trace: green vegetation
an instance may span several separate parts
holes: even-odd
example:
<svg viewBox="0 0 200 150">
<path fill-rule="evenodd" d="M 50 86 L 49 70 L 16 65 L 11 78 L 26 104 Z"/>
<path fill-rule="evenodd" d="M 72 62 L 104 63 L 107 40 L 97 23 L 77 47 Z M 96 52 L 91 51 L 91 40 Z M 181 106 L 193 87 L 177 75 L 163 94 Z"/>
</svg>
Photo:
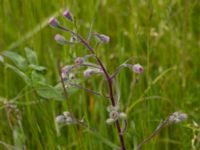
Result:
<svg viewBox="0 0 200 150">
<path fill-rule="evenodd" d="M 73 63 L 74 59 L 79 56 L 84 56 L 87 52 L 86 48 L 81 45 L 65 46 L 58 45 L 53 39 L 55 34 L 59 33 L 70 39 L 69 34 L 54 30 L 47 23 L 50 17 L 54 15 L 67 26 L 71 28 L 72 24 L 68 22 L 60 15 L 67 5 L 77 22 L 78 31 L 87 38 L 92 26 L 93 31 L 111 36 L 111 42 L 98 48 L 96 52 L 111 73 L 122 63 L 129 58 L 133 56 L 132 63 L 139 63 L 144 66 L 145 71 L 140 77 L 138 82 L 134 86 L 135 78 L 133 73 L 124 68 L 120 73 L 117 78 L 120 89 L 120 104 L 123 110 L 127 112 L 128 118 L 128 127 L 124 136 L 127 149 L 133 149 L 154 131 L 160 122 L 173 112 L 180 111 L 188 113 L 188 121 L 166 127 L 149 142 L 141 148 L 145 150 L 200 150 L 200 77 L 200 59 L 200 0 L 194 0 L 129 0 L 125 2 L 120 0 L 78 0 L 74 1 L 66 0 L 0 0 L 0 55 L 8 55 L 3 59 L 7 64 L 0 63 L 0 149 L 10 149 L 51 150 L 58 149 L 97 150 L 116 149 L 120 144 L 119 139 L 114 126 L 105 124 L 109 114 L 105 108 L 110 104 L 107 100 L 79 89 L 69 91 L 69 100 L 74 113 L 80 119 L 84 118 L 85 122 L 94 130 L 89 130 L 85 127 L 77 125 L 64 126 L 59 132 L 54 120 L 56 116 L 69 109 L 67 103 L 53 87 L 59 80 L 59 71 L 57 65 L 58 58 L 65 65 Z M 82 84 L 97 91 L 101 89 L 102 83 L 101 78 L 81 79 Z M 43 80 L 53 86 L 41 85 L 34 85 L 34 80 L 29 80 L 33 72 L 37 72 L 34 79 Z M 31 54 L 31 50 L 25 47 L 32 48 L 38 57 L 38 61 Z M 48 89 L 53 91 L 46 96 L 43 92 Z M 16 66 L 22 70 L 26 70 L 25 74 L 16 70 Z M 15 52 L 24 57 L 13 55 L 9 52 Z M 26 71 L 27 64 L 32 64 L 30 68 Z M 23 60 L 28 57 L 29 63 Z M 12 61 L 8 57 L 12 57 L 16 61 Z M 39 93 L 36 89 L 42 89 Z"/>
</svg>

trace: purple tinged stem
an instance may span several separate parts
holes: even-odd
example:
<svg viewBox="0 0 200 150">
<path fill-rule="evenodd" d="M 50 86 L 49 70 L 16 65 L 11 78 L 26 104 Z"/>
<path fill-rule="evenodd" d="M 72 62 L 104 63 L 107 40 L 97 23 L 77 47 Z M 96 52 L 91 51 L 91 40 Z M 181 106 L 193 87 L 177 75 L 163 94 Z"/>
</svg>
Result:
<svg viewBox="0 0 200 150">
<path fill-rule="evenodd" d="M 95 55 L 94 50 L 84 38 L 77 33 L 76 33 L 72 31 L 67 28 L 60 26 L 57 27 L 62 30 L 70 33 L 75 36 L 80 40 L 82 44 L 86 46 L 91 53 L 92 55 L 93 53 L 97 61 L 104 73 L 106 77 L 106 79 L 108 82 L 109 92 L 110 98 L 112 105 L 112 106 L 116 106 L 116 105 L 113 93 L 112 82 L 112 76 L 111 78 L 108 72 L 102 63 L 98 56 Z M 117 119 L 115 123 L 118 133 L 120 140 L 121 146 L 121 150 L 126 150 L 125 145 L 124 139 L 122 133 L 121 127 L 120 126 L 119 119 Z"/>
</svg>

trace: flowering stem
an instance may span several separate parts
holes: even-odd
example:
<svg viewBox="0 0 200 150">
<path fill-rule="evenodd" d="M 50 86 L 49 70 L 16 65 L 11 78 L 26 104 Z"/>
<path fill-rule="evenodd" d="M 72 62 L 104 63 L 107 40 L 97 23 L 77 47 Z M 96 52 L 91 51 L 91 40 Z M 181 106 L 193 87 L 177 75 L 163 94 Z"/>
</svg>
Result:
<svg viewBox="0 0 200 150">
<path fill-rule="evenodd" d="M 62 74 L 62 70 L 60 64 L 60 60 L 58 60 L 57 63 L 57 65 L 59 69 L 59 76 L 60 74 L 61 83 L 63 88 L 64 96 L 66 100 L 66 102 L 70 111 L 71 115 L 72 113 L 72 109 L 68 98 L 68 94 L 65 86 L 64 80 L 61 74 Z"/>
<path fill-rule="evenodd" d="M 109 98 L 107 97 L 106 97 L 99 93 L 90 89 L 83 87 L 83 86 L 72 83 L 69 83 L 69 85 L 76 87 L 80 89 L 82 89 L 86 91 L 99 96 L 104 96 L 102 97 Z"/>
<path fill-rule="evenodd" d="M 106 69 L 98 56 L 96 56 L 94 50 L 86 40 L 80 35 L 79 34 L 72 31 L 67 28 L 60 26 L 58 26 L 58 29 L 60 29 L 70 33 L 71 34 L 75 36 L 80 40 L 83 45 L 87 47 L 87 48 L 91 53 L 92 54 L 94 55 L 98 63 L 105 75 L 106 79 L 108 83 L 109 91 L 109 97 L 111 101 L 112 105 L 112 106 L 116 106 L 116 104 L 113 92 L 112 83 L 112 75 L 111 77 Z M 126 150 L 125 145 L 125 144 L 122 132 L 120 125 L 119 120 L 116 120 L 115 124 L 117 129 L 120 140 L 121 146 L 121 150 Z"/>
</svg>

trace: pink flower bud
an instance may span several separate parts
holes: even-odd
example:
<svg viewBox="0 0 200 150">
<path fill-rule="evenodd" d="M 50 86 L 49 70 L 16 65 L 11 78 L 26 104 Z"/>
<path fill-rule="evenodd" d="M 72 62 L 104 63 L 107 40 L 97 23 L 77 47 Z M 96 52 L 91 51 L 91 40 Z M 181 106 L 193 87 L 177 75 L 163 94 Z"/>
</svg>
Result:
<svg viewBox="0 0 200 150">
<path fill-rule="evenodd" d="M 53 17 L 51 18 L 50 18 L 48 22 L 51 27 L 58 27 L 59 25 L 59 24 L 58 20 L 54 17 Z"/>
<path fill-rule="evenodd" d="M 84 58 L 80 57 L 77 57 L 75 60 L 75 64 L 78 65 L 80 65 L 84 63 Z"/>
<path fill-rule="evenodd" d="M 54 38 L 56 42 L 62 45 L 65 45 L 67 42 L 63 36 L 59 34 L 56 34 Z"/>
<path fill-rule="evenodd" d="M 139 64 L 135 64 L 135 66 L 134 64 L 132 68 L 134 72 L 140 74 L 144 72 L 144 68 Z"/>
<path fill-rule="evenodd" d="M 71 14 L 67 8 L 63 13 L 63 16 L 67 18 L 68 20 L 73 21 L 72 15 Z"/>
<path fill-rule="evenodd" d="M 110 37 L 106 35 L 102 34 L 95 34 L 95 35 L 100 41 L 104 43 L 108 43 L 110 41 Z"/>
</svg>

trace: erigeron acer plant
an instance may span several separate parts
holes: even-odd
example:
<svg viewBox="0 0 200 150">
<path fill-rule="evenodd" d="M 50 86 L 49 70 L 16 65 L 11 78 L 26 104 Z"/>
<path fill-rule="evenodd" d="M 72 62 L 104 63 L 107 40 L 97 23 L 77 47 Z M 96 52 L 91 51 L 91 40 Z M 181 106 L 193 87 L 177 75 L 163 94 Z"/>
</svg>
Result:
<svg viewBox="0 0 200 150">
<path fill-rule="evenodd" d="M 105 96 L 99 93 L 76 84 L 70 83 L 72 85 L 78 88 L 84 89 L 85 91 L 90 92 L 94 94 L 103 96 L 110 100 L 110 104 L 107 108 L 108 113 L 108 119 L 104 121 L 108 124 L 115 124 L 118 134 L 121 145 L 120 148 L 122 150 L 126 150 L 123 134 L 125 132 L 127 125 L 127 116 L 125 112 L 120 112 L 119 101 L 115 94 L 116 90 L 114 84 L 114 79 L 121 69 L 125 67 L 128 68 L 136 74 L 141 75 L 144 71 L 143 65 L 137 64 L 128 64 L 127 61 L 116 68 L 115 72 L 111 74 L 108 70 L 104 65 L 102 61 L 96 54 L 95 50 L 92 46 L 89 41 L 85 39 L 78 33 L 66 27 L 61 25 L 55 17 L 52 17 L 49 21 L 49 25 L 54 28 L 67 32 L 72 36 L 73 40 L 67 41 L 64 36 L 60 35 L 61 34 L 56 34 L 54 38 L 56 42 L 62 45 L 69 44 L 73 44 L 75 41 L 85 46 L 88 50 L 88 54 L 82 57 L 78 57 L 74 60 L 74 64 L 67 65 L 63 67 L 60 72 L 60 76 L 64 91 L 65 96 L 67 97 L 67 91 L 65 83 L 65 80 L 68 80 L 71 72 L 78 70 L 82 66 L 88 68 L 82 72 L 85 77 L 89 77 L 95 74 L 99 74 L 102 75 L 107 84 L 108 88 L 108 96 Z M 171 123 L 176 123 L 181 121 L 187 118 L 187 114 L 176 112 L 171 115 L 165 120 L 159 124 L 158 128 L 145 140 L 140 144 L 139 144 L 137 149 L 140 149 L 140 147 L 152 138 L 161 129 L 165 126 Z M 56 121 L 59 125 L 80 124 L 84 125 L 85 124 L 83 120 L 76 119 L 71 110 L 69 111 L 57 116 Z M 97 33 L 91 34 L 101 42 L 99 43 L 106 44 L 110 42 L 110 37 L 106 35 Z M 64 11 L 63 15 L 65 18 L 73 23 L 73 17 L 70 11 L 68 9 Z M 88 62 L 87 59 L 91 57 L 96 60 L 96 64 Z M 126 125 L 124 129 L 121 128 L 120 120 L 124 121 Z"/>
</svg>

